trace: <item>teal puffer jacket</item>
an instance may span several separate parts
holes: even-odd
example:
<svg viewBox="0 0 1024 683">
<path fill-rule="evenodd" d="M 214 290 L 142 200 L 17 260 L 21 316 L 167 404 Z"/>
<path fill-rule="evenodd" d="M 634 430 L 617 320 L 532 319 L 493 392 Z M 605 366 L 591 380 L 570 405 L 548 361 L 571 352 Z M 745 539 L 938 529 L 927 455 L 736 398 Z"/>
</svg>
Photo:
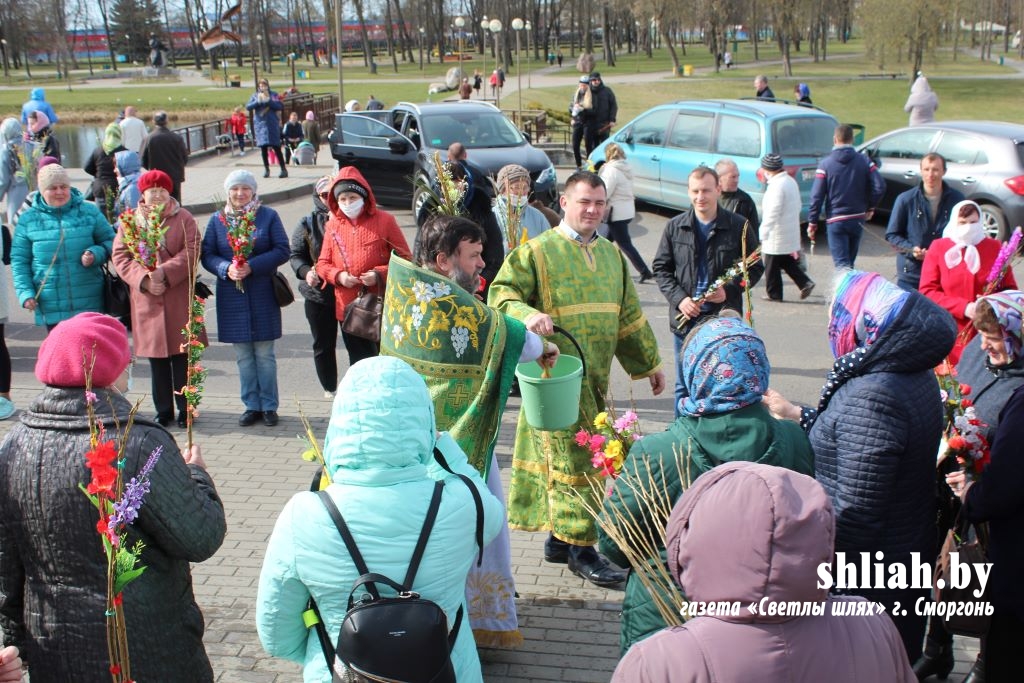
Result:
<svg viewBox="0 0 1024 683">
<path fill-rule="evenodd" d="M 424 380 L 402 360 L 378 356 L 353 365 L 339 387 L 325 441 L 324 454 L 333 483 L 326 489 L 343 515 L 370 570 L 402 582 L 423 522 L 436 479 L 446 482 L 439 512 L 412 589 L 444 608 L 451 628 L 461 605 L 465 614 L 465 579 L 478 551 L 474 537 L 476 514 L 472 495 L 464 481 L 438 468 L 432 456 L 436 435 L 433 407 Z M 256 613 L 259 638 L 268 653 L 303 664 L 306 683 L 331 681 L 315 630 L 306 631 L 301 615 L 311 594 L 316 600 L 332 641 L 337 638 L 352 585 L 359 575 L 325 508 L 313 492 L 295 494 L 282 510 L 269 542 L 260 578 Z M 453 470 L 470 477 L 483 499 L 485 544 L 496 536 L 504 522 L 504 509 L 448 434 L 443 432 L 436 441 Z M 471 628 L 464 617 L 451 657 L 459 683 L 483 681 Z"/>
<path fill-rule="evenodd" d="M 63 206 L 56 208 L 47 205 L 40 193 L 35 193 L 32 205 L 20 218 L 12 240 L 11 263 L 15 293 L 21 306 L 30 298 L 36 298 L 35 321 L 37 325 L 52 325 L 86 311 L 103 312 L 103 279 L 101 266 L 110 258 L 115 232 L 95 204 L 84 200 L 80 192 L 72 187 L 70 200 Z M 94 255 L 94 263 L 89 267 L 82 266 L 81 257 L 86 250 Z"/>
</svg>

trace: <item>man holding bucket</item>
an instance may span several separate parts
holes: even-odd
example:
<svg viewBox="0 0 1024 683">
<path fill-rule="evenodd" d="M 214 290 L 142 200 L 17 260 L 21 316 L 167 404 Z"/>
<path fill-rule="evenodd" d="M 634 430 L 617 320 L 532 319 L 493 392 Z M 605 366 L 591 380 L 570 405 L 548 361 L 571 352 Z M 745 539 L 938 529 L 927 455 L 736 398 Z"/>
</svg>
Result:
<svg viewBox="0 0 1024 683">
<path fill-rule="evenodd" d="M 517 363 L 536 361 L 543 369 L 554 366 L 559 356 L 558 346 L 525 329 L 523 324 L 483 305 L 473 294 L 480 288 L 484 234 L 482 227 L 464 217 L 435 215 L 422 226 L 415 257 L 419 267 L 393 255 L 389 265 L 381 339 L 381 354 L 403 358 L 425 379 L 433 402 L 438 430 L 448 431 L 481 473 L 493 494 L 504 500 L 497 462 L 492 450 Z M 470 623 L 477 645 L 487 647 L 513 647 L 522 644 L 515 608 L 508 526 L 485 548 L 482 565 L 472 567 L 466 584 Z"/>
<path fill-rule="evenodd" d="M 597 509 L 601 505 L 590 483 L 596 473 L 588 448 L 575 444 L 576 431 L 591 427 L 591 420 L 604 409 L 613 356 L 633 379 L 648 378 L 655 396 L 663 392 L 665 381 L 655 336 L 642 311 L 626 260 L 612 243 L 596 235 L 608 202 L 602 178 L 590 172 L 576 172 L 567 180 L 561 203 L 565 215 L 561 224 L 511 251 L 489 290 L 489 304 L 524 323 L 527 329 L 541 335 L 553 335 L 556 324 L 577 340 L 583 350 L 585 372 L 576 421 L 565 428 L 546 430 L 530 425 L 523 410 L 520 414 L 514 451 L 508 511 L 510 527 L 531 531 L 547 530 L 551 533 L 545 544 L 545 560 L 569 565 L 571 571 L 599 586 L 618 586 L 625 580 L 625 573 L 614 568 L 593 547 L 597 540 L 596 521 L 582 509 L 581 496 Z M 554 338 L 559 345 L 570 343 L 564 335 Z M 571 346 L 562 346 L 564 352 L 577 353 Z"/>
</svg>

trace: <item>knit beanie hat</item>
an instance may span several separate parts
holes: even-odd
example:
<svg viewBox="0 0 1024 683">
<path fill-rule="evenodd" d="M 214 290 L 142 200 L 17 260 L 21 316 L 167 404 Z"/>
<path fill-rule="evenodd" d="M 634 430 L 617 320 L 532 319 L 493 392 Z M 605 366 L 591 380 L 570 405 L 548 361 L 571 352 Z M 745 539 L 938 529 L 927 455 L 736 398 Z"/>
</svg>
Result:
<svg viewBox="0 0 1024 683">
<path fill-rule="evenodd" d="M 37 178 L 37 183 L 40 191 L 45 190 L 55 185 L 60 184 L 70 185 L 70 178 L 65 168 L 58 164 L 51 164 L 40 169 Z"/>
<path fill-rule="evenodd" d="M 242 185 L 251 188 L 255 194 L 257 191 L 257 182 L 255 176 L 249 171 L 243 169 L 239 169 L 230 173 L 226 178 L 224 184 L 225 191 L 229 192 L 231 188 L 237 185 Z"/>
<path fill-rule="evenodd" d="M 523 166 L 515 164 L 508 164 L 500 169 L 497 175 L 497 183 L 499 191 L 504 192 L 507 186 L 507 184 L 519 179 L 524 178 L 529 181 L 530 177 L 529 171 Z"/>
<path fill-rule="evenodd" d="M 158 187 L 162 187 L 169 193 L 173 191 L 173 183 L 168 174 L 160 170 L 154 169 L 141 174 L 138 179 L 138 188 L 141 193 L 148 189 Z"/>
<path fill-rule="evenodd" d="M 363 186 L 356 182 L 351 180 L 342 180 L 335 185 L 333 189 L 333 193 L 336 198 L 343 192 L 351 192 L 359 195 L 364 199 L 368 199 L 368 192 Z"/>
<path fill-rule="evenodd" d="M 84 387 L 86 383 L 86 367 L 92 363 L 92 387 L 110 387 L 125 370 L 131 359 L 126 327 L 116 319 L 107 315 L 93 312 L 83 312 L 58 324 L 40 345 L 35 371 L 36 378 L 46 385 L 62 387 Z"/>
<path fill-rule="evenodd" d="M 588 84 L 589 84 L 590 79 L 589 75 L 585 74 L 581 75 L 579 79 L 579 83 Z"/>
<path fill-rule="evenodd" d="M 330 189 L 330 185 L 333 179 L 331 176 L 324 176 L 318 179 L 314 187 L 314 194 L 317 196 L 326 192 Z"/>
<path fill-rule="evenodd" d="M 53 164 L 59 164 L 60 160 L 52 156 L 47 155 L 40 158 L 38 166 L 39 170 L 40 169 Z"/>
<path fill-rule="evenodd" d="M 305 117 L 306 120 L 313 121 L 315 120 L 315 116 L 314 111 L 310 110 L 306 112 Z"/>
<path fill-rule="evenodd" d="M 778 171 L 782 170 L 784 166 L 784 162 L 781 156 L 776 153 L 769 153 L 762 158 L 761 163 L 762 168 L 769 171 Z"/>
</svg>

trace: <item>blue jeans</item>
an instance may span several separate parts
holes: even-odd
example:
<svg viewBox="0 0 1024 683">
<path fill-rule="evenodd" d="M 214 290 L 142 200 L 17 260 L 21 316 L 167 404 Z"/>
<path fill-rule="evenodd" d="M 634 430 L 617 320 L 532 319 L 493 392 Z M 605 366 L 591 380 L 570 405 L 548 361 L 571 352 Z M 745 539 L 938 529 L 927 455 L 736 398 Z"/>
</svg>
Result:
<svg viewBox="0 0 1024 683">
<path fill-rule="evenodd" d="M 853 269 L 863 231 L 863 220 L 857 219 L 827 224 L 827 232 L 830 250 L 835 267 Z"/>
<path fill-rule="evenodd" d="M 274 351 L 274 340 L 268 341 L 237 343 L 233 344 L 235 351 L 241 386 L 241 399 L 246 410 L 263 411 L 276 411 L 279 405 L 276 369 L 276 359 Z"/>
</svg>

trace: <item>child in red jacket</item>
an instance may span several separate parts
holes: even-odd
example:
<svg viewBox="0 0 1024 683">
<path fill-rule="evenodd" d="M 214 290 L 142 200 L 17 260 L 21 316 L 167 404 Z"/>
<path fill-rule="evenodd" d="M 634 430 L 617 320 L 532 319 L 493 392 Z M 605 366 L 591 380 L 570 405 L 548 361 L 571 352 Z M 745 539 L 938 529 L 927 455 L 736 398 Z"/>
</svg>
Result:
<svg viewBox="0 0 1024 683">
<path fill-rule="evenodd" d="M 230 134 L 234 135 L 238 143 L 241 156 L 245 154 L 245 139 L 248 120 L 243 108 L 239 106 L 234 109 L 232 116 L 228 119 L 227 124 Z"/>
</svg>

